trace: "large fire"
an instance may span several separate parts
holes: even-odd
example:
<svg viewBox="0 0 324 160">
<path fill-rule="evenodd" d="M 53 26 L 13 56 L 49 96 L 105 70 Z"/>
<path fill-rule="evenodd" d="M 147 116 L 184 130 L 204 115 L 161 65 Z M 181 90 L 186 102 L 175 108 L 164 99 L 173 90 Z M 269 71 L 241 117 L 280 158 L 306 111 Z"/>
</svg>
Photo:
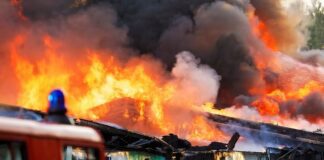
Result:
<svg viewBox="0 0 324 160">
<path fill-rule="evenodd" d="M 280 108 L 279 109 L 279 104 L 288 100 L 295 100 L 299 101 L 303 99 L 307 96 L 312 92 L 323 92 L 324 90 L 324 86 L 318 82 L 310 80 L 309 82 L 308 82 L 302 87 L 296 90 L 283 90 L 277 89 L 268 93 L 261 98 L 256 100 L 252 103 L 252 105 L 256 106 L 260 113 L 264 115 L 275 115 L 279 114 Z"/>
<path fill-rule="evenodd" d="M 262 79 L 266 79 L 266 73 L 269 69 L 277 74 L 276 80 L 273 82 L 263 84 L 261 87 L 257 85 L 250 89 L 250 93 L 258 97 L 250 104 L 255 107 L 261 115 L 274 116 L 280 115 L 283 119 L 287 118 L 289 113 L 281 113 L 281 109 L 280 106 L 288 102 L 300 102 L 312 93 L 318 93 L 322 94 L 324 91 L 324 85 L 322 79 L 318 77 L 321 73 L 320 68 L 311 67 L 303 64 L 295 63 L 296 66 L 292 66 L 288 67 L 290 62 L 284 62 L 285 57 L 283 58 L 278 52 L 278 43 L 275 38 L 267 27 L 265 23 L 256 16 L 253 7 L 248 10 L 247 14 L 252 29 L 252 33 L 262 42 L 266 49 L 256 51 L 252 49 L 252 52 L 265 52 L 270 54 L 259 57 L 258 53 L 255 57 L 256 66 L 260 71 Z M 313 122 L 318 122 L 322 123 L 322 119 L 311 115 L 305 116 L 305 118 Z M 290 104 L 294 107 L 289 108 L 291 113 L 295 113 L 299 104 Z M 281 120 L 275 123 L 286 124 Z"/>
<path fill-rule="evenodd" d="M 227 139 L 223 133 L 214 128 L 213 124 L 207 121 L 203 114 L 194 113 L 190 108 L 199 108 L 194 101 L 195 97 L 185 97 L 189 99 L 177 99 L 175 103 L 174 97 L 179 97 L 177 90 L 180 84 L 176 81 L 169 81 L 163 76 L 159 70 L 151 67 L 158 67 L 139 59 L 135 59 L 126 64 L 123 64 L 110 55 L 105 57 L 101 54 L 91 50 L 83 51 L 87 58 L 83 61 L 75 59 L 77 65 L 72 67 L 66 57 L 60 55 L 57 50 L 62 45 L 47 34 L 42 37 L 42 41 L 44 48 L 44 57 L 35 63 L 30 62 L 27 58 L 22 57 L 19 50 L 28 39 L 22 34 L 15 37 L 10 44 L 10 50 L 12 62 L 15 67 L 15 73 L 20 83 L 21 90 L 17 104 L 28 108 L 46 112 L 47 108 L 47 94 L 54 88 L 61 88 L 67 95 L 67 106 L 69 106 L 69 114 L 78 118 L 83 118 L 96 120 L 103 119 L 118 123 L 131 129 L 162 135 L 170 133 L 176 133 L 189 139 L 194 142 L 211 141 L 216 139 L 221 140 Z M 181 116 L 182 113 L 170 113 L 169 108 L 173 105 L 183 105 L 183 107 L 189 107 L 190 119 L 177 121 L 173 116 Z M 113 106 L 108 104 L 113 102 Z"/>
<path fill-rule="evenodd" d="M 217 96 L 218 84 L 219 78 L 213 74 L 211 79 L 216 81 L 206 88 L 204 82 L 209 83 L 206 77 L 198 77 L 204 75 L 202 70 L 211 70 L 204 65 L 196 74 L 199 76 L 193 76 L 178 70 L 193 70 L 200 67 L 197 63 L 191 68 L 177 61 L 172 73 L 168 72 L 160 61 L 150 56 L 134 56 L 125 60 L 117 56 L 111 51 L 103 50 L 80 45 L 78 49 L 70 49 L 66 42 L 50 33 L 34 34 L 23 29 L 16 32 L 6 44 L 6 50 L 9 54 L 11 66 L 15 69 L 13 74 L 17 80 L 18 92 L 16 104 L 28 108 L 47 112 L 47 95 L 52 89 L 61 88 L 66 95 L 67 104 L 69 111 L 69 115 L 79 118 L 84 118 L 94 120 L 104 120 L 116 123 L 129 129 L 156 135 L 162 135 L 174 133 L 193 142 L 199 143 L 217 140 L 224 141 L 229 140 L 229 135 L 216 128 L 214 124 L 206 119 L 205 113 L 213 113 L 236 117 L 244 117 L 242 108 L 232 107 L 228 109 L 220 110 L 215 109 L 215 103 Z M 252 36 L 258 40 L 270 54 L 261 58 L 256 53 L 253 57 L 260 74 L 261 79 L 265 79 L 267 68 L 279 75 L 275 82 L 257 85 L 248 91 L 253 99 L 249 105 L 254 107 L 258 115 L 250 115 L 249 119 L 285 125 L 289 124 L 294 127 L 299 127 L 295 122 L 289 121 L 289 112 L 281 113 L 281 104 L 291 101 L 300 102 L 314 92 L 324 93 L 324 86 L 318 70 L 308 66 L 303 65 L 285 68 L 283 61 L 278 52 L 280 48 L 276 39 L 268 28 L 266 24 L 255 15 L 254 10 L 246 14 L 251 27 Z M 22 13 L 19 0 L 11 0 L 12 5 L 18 10 L 17 15 L 21 21 L 26 21 L 26 17 Z M 309 115 L 304 117 L 311 122 L 318 123 L 323 123 L 323 118 Z M 196 61 L 181 54 L 179 59 L 186 63 L 190 61 Z M 38 46 L 29 45 L 30 40 L 37 41 Z M 205 92 L 212 92 L 210 97 L 204 97 Z M 251 52 L 263 52 L 252 47 Z M 297 78 L 309 74 L 308 78 L 302 79 Z M 25 56 L 31 53 L 36 57 Z M 33 48 L 28 51 L 24 48 Z M 295 106 L 287 109 L 295 109 Z M 209 90 L 216 90 L 215 93 Z M 69 52 L 78 52 L 73 54 Z"/>
</svg>

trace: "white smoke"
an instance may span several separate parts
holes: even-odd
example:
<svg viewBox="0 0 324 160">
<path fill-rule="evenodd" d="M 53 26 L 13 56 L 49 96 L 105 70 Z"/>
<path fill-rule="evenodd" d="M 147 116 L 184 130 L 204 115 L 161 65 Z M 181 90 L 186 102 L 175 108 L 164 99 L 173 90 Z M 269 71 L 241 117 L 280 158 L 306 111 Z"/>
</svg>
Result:
<svg viewBox="0 0 324 160">
<path fill-rule="evenodd" d="M 298 116 L 297 118 L 293 119 L 289 119 L 283 118 L 280 116 L 270 116 L 260 115 L 258 111 L 254 108 L 252 108 L 248 106 L 236 107 L 235 106 L 221 110 L 222 113 L 227 116 L 232 117 L 240 117 L 240 119 L 242 119 L 257 122 L 270 123 L 276 125 L 284 126 L 288 126 L 291 128 L 306 130 L 306 131 L 313 132 L 317 130 L 324 130 L 324 122 L 318 122 L 318 124 L 315 124 L 308 121 L 302 116 Z"/>
<path fill-rule="evenodd" d="M 190 52 L 185 51 L 180 53 L 176 56 L 177 62 L 172 70 L 172 74 L 175 78 L 175 82 L 177 83 L 177 90 L 178 94 L 176 94 L 175 101 L 179 101 L 179 99 L 188 100 L 189 97 L 191 102 L 192 100 L 194 104 L 201 105 L 207 102 L 215 102 L 218 94 L 218 90 L 220 86 L 219 82 L 221 78 L 212 68 L 206 65 L 199 64 L 200 60 L 195 58 Z"/>
<path fill-rule="evenodd" d="M 324 50 L 310 50 L 306 51 L 302 51 L 297 54 L 297 59 L 298 59 L 306 63 L 307 63 L 311 64 L 315 66 L 319 66 L 324 67 Z"/>
<path fill-rule="evenodd" d="M 172 70 L 171 75 L 172 77 L 170 82 L 171 86 L 175 86 L 175 92 L 171 98 L 167 105 L 164 106 L 165 116 L 169 118 L 167 120 L 173 124 L 177 129 L 170 131 L 176 134 L 180 137 L 188 139 L 195 144 L 207 144 L 215 140 L 222 141 L 227 139 L 219 135 L 219 137 L 215 137 L 207 139 L 197 138 L 199 139 L 193 139 L 190 137 L 192 129 L 199 130 L 200 134 L 208 134 L 219 133 L 218 129 L 216 129 L 214 123 L 205 118 L 205 114 L 202 110 L 201 106 L 208 102 L 215 102 L 217 98 L 218 92 L 220 86 L 220 82 L 221 77 L 217 74 L 215 70 L 208 66 L 203 64 L 200 64 L 200 60 L 196 58 L 190 52 L 184 51 L 176 54 L 176 62 Z M 196 123 L 197 118 L 202 120 L 203 122 Z M 186 126 L 191 128 L 187 130 L 181 127 Z M 191 125 L 196 124 L 198 125 Z"/>
</svg>

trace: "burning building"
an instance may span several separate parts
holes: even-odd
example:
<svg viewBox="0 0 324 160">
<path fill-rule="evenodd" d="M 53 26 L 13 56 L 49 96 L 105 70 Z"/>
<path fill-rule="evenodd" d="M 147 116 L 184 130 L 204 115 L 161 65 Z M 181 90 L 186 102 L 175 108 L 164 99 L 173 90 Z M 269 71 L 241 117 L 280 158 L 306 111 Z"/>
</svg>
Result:
<svg viewBox="0 0 324 160">
<path fill-rule="evenodd" d="M 173 133 L 182 138 L 187 139 L 193 144 L 208 144 L 213 141 L 226 142 L 230 139 L 232 133 L 245 127 L 229 128 L 217 125 L 209 115 L 216 114 L 258 122 L 262 122 L 304 130 L 320 132 L 324 126 L 324 67 L 319 63 L 309 60 L 302 49 L 307 39 L 305 27 L 309 19 L 298 5 L 287 8 L 283 7 L 280 0 L 127 0 L 2 0 L 0 4 L 0 63 L 0 102 L 22 106 L 32 110 L 45 111 L 47 107 L 46 95 L 54 88 L 61 88 L 67 95 L 67 105 L 71 116 L 88 120 L 109 121 L 128 129 L 156 136 L 161 136 Z M 248 149 L 264 150 L 267 146 L 280 147 L 277 143 L 263 143 L 255 147 L 245 148 L 261 142 L 255 137 L 240 133 L 242 136 L 235 149 Z"/>
<path fill-rule="evenodd" d="M 271 144 L 275 144 L 285 146 L 284 148 L 273 148 L 269 147 L 264 151 L 255 152 L 247 151 L 232 151 L 240 137 L 239 133 L 235 132 L 228 143 L 212 142 L 208 145 L 204 146 L 194 146 L 187 140 L 179 138 L 177 135 L 171 134 L 158 138 L 130 131 L 112 123 L 106 122 L 91 121 L 82 119 L 75 119 L 76 125 L 90 127 L 95 129 L 100 132 L 103 139 L 99 142 L 104 144 L 105 150 L 100 153 L 105 154 L 105 158 L 111 160 L 129 159 L 140 160 L 195 160 L 199 159 L 210 160 L 226 159 L 245 160 L 251 160 L 256 159 L 263 160 L 286 159 L 309 159 L 320 160 L 324 158 L 324 150 L 323 135 L 299 130 L 267 124 L 263 124 L 217 115 L 209 115 L 210 119 L 216 122 L 217 125 L 221 126 L 233 131 L 238 130 L 244 137 L 255 136 L 254 140 L 259 139 L 259 143 L 268 143 L 271 138 Z M 46 113 L 41 112 L 14 106 L 0 105 L 0 115 L 2 116 L 33 120 L 46 122 Z M 49 126 L 53 124 L 42 123 L 38 125 Z M 7 155 L 8 153 L 0 150 L 3 155 Z M 2 134 L 2 140 L 7 134 Z M 67 130 L 70 126 L 64 126 Z M 265 127 L 269 130 L 261 129 Z M 42 137 L 45 141 L 48 139 Z M 8 140 L 4 138 L 5 142 Z"/>
</svg>

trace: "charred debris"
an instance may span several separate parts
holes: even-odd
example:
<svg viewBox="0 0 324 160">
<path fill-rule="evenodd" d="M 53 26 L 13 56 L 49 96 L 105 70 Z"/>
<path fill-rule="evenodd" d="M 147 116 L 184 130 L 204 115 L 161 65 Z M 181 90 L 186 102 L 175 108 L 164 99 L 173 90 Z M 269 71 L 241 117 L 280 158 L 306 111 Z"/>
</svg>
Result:
<svg viewBox="0 0 324 160">
<path fill-rule="evenodd" d="M 102 134 L 107 151 L 106 155 L 107 159 L 129 158 L 136 157 L 145 160 L 161 160 L 165 159 L 184 160 L 217 160 L 230 159 L 247 160 L 251 159 L 256 160 L 305 160 L 324 160 L 324 135 L 320 133 L 310 132 L 269 124 L 253 122 L 219 115 L 214 115 L 210 114 L 208 118 L 215 122 L 215 126 L 233 134 L 228 143 L 212 142 L 206 146 L 194 146 L 187 140 L 179 138 L 177 135 L 171 134 L 158 138 L 127 130 L 115 124 L 104 122 L 81 119 L 76 119 L 76 125 L 92 127 L 96 129 Z M 44 113 L 19 107 L 0 104 L 0 116 L 12 117 L 40 121 L 44 119 L 45 115 Z M 265 152 L 236 151 L 234 150 L 236 143 L 241 136 L 246 139 L 253 138 L 254 141 L 265 146 L 278 146 L 265 148 Z"/>
<path fill-rule="evenodd" d="M 323 160 L 324 156 L 324 138 L 323 134 L 309 132 L 268 124 L 252 122 L 218 115 L 210 115 L 209 118 L 217 123 L 215 127 L 223 128 L 234 133 L 228 143 L 213 142 L 206 146 L 192 146 L 189 141 L 179 138 L 177 135 L 171 134 L 164 136 L 161 139 L 144 135 L 139 133 L 128 131 L 119 127 L 108 123 L 83 120 L 79 120 L 77 125 L 88 126 L 98 129 L 103 135 L 107 149 L 107 153 L 122 152 L 142 152 L 153 155 L 158 155 L 166 159 L 185 160 L 205 160 L 236 159 L 243 160 L 256 159 L 260 160 L 295 159 Z M 265 146 L 271 145 L 276 147 L 269 147 L 263 152 L 235 151 L 234 149 L 236 143 L 240 137 L 240 135 L 245 138 L 253 138 L 253 140 Z"/>
</svg>

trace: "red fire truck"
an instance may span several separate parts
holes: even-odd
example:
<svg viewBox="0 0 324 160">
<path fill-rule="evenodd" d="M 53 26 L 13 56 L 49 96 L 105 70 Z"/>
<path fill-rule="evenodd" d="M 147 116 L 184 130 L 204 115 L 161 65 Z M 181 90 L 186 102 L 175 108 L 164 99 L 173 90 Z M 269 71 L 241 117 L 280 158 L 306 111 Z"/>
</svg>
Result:
<svg viewBox="0 0 324 160">
<path fill-rule="evenodd" d="M 94 129 L 87 127 L 43 123 L 34 121 L 11 118 L 0 117 L 0 160 L 104 160 L 104 145 L 101 136 Z"/>
</svg>

